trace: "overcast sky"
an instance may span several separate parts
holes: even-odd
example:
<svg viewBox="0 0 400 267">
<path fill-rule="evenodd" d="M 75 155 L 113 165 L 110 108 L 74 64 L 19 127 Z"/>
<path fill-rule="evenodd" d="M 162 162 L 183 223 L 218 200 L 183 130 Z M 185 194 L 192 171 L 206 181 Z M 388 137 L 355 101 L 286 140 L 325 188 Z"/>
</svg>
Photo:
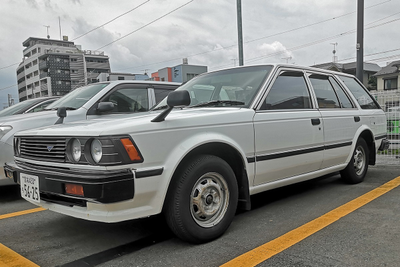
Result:
<svg viewBox="0 0 400 267">
<path fill-rule="evenodd" d="M 208 66 L 209 71 L 238 65 L 237 22 L 236 0 L 120 0 L 116 1 L 104 0 L 2 0 L 0 11 L 0 110 L 7 101 L 7 94 L 11 94 L 18 102 L 16 70 L 23 57 L 23 42 L 30 37 L 47 38 L 47 29 L 44 25 L 50 26 L 49 33 L 51 39 L 60 39 L 60 36 L 66 35 L 84 50 L 100 50 L 109 56 L 112 72 L 151 73 L 163 68 L 175 66 L 182 63 L 182 58 L 188 58 L 189 64 Z M 336 54 L 340 63 L 356 61 L 356 44 L 357 0 L 242 0 L 242 10 L 244 53 L 244 64 L 249 65 L 280 62 L 308 66 L 332 61 L 333 43 L 337 43 Z M 400 0 L 365 0 L 365 17 L 364 52 L 365 60 L 384 66 L 388 62 L 400 59 Z"/>
</svg>

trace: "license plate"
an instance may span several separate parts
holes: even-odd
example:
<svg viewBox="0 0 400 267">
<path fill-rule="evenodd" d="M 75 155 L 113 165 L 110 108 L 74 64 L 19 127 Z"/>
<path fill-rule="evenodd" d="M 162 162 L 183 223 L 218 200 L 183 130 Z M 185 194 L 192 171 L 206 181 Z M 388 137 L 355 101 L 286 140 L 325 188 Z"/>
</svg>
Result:
<svg viewBox="0 0 400 267">
<path fill-rule="evenodd" d="M 21 173 L 20 174 L 20 181 L 21 195 L 24 199 L 33 201 L 38 203 L 40 202 L 39 187 L 39 177 L 37 176 Z"/>
</svg>

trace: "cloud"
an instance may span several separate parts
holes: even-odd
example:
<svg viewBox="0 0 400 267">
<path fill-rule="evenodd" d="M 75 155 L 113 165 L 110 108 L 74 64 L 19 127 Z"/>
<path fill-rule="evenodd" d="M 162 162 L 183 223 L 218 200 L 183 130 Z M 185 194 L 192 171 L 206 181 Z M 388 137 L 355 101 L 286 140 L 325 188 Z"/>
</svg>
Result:
<svg viewBox="0 0 400 267">
<path fill-rule="evenodd" d="M 38 2 L 37 4 L 36 0 L 27 0 L 25 1 L 29 4 L 28 5 L 35 9 L 36 9 L 40 8 L 38 6 Z"/>
<path fill-rule="evenodd" d="M 85 50 L 95 50 L 114 41 L 123 36 L 129 36 L 101 49 L 110 59 L 112 70 L 124 70 L 139 73 L 145 69 L 154 72 L 162 68 L 175 66 L 182 63 L 182 58 L 188 58 L 189 64 L 206 65 L 211 70 L 238 65 L 238 49 L 236 1 L 228 0 L 197 0 L 162 18 L 165 14 L 188 2 L 190 0 L 159 0 L 149 2 L 108 24 L 74 41 Z M 289 61 L 301 65 L 310 65 L 332 61 L 333 46 L 329 43 L 338 42 L 337 53 L 338 59 L 351 58 L 355 62 L 355 34 L 341 36 L 311 45 L 315 41 L 331 37 L 356 28 L 356 2 L 345 0 L 268 0 L 242 1 L 243 38 L 244 42 L 244 64 L 285 63 L 288 56 L 293 58 Z M 119 0 L 117 5 L 115 1 L 103 0 L 72 0 L 66 1 L 44 0 L 28 0 L 24 1 L 3 1 L 0 16 L 5 23 L 0 29 L 1 40 L 0 45 L 1 68 L 21 61 L 24 48 L 21 43 L 30 37 L 46 38 L 47 33 L 44 25 L 50 25 L 50 36 L 55 39 L 59 38 L 58 16 L 61 18 L 62 35 L 67 35 L 71 40 L 111 20 L 146 1 L 147 0 Z M 368 54 L 396 49 L 400 41 L 396 30 L 400 25 L 400 21 L 365 31 L 365 40 L 364 53 Z M 365 24 L 382 19 L 400 10 L 400 1 L 368 0 L 365 4 Z M 0 70 L 0 89 L 16 83 L 16 66 Z M 16 86 L 10 90 L 0 90 L 0 98 L 4 98 L 5 92 L 12 92 L 13 96 L 17 95 Z M 381 56 L 396 55 L 395 51 Z M 153 20 L 157 20 L 144 28 Z"/>
<path fill-rule="evenodd" d="M 289 58 L 293 58 L 293 56 L 292 52 L 288 51 L 284 45 L 277 41 L 272 42 L 271 44 L 265 43 L 258 45 L 257 50 L 257 54 L 261 54 L 266 57 L 271 57 L 276 59 Z"/>
</svg>

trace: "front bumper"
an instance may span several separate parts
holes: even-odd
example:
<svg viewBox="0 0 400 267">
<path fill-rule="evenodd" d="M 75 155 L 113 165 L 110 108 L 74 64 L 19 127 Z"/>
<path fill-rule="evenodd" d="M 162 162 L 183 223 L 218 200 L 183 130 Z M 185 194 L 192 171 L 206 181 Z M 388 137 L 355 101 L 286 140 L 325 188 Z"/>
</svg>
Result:
<svg viewBox="0 0 400 267">
<path fill-rule="evenodd" d="M 16 183 L 20 184 L 20 174 L 22 173 L 37 176 L 39 177 L 39 191 L 41 201 L 45 201 L 59 204 L 67 206 L 79 206 L 86 207 L 87 202 L 100 203 L 105 204 L 118 202 L 128 200 L 134 198 L 134 177 L 131 170 L 127 169 L 108 171 L 88 171 L 64 169 L 51 167 L 39 166 L 23 162 L 10 162 L 5 165 L 4 170 L 7 176 L 13 179 Z M 84 196 L 71 195 L 66 193 L 65 188 L 65 184 L 70 184 L 83 185 Z"/>
</svg>

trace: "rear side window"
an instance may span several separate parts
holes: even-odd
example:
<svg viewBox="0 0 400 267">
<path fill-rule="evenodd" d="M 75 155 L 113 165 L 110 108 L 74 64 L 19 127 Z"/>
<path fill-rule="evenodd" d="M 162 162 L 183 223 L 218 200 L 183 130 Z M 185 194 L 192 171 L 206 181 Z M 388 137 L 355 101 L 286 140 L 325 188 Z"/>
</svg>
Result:
<svg viewBox="0 0 400 267">
<path fill-rule="evenodd" d="M 352 102 L 343 90 L 341 86 L 338 84 L 336 80 L 335 80 L 331 77 L 329 77 L 329 80 L 334 88 L 338 97 L 342 108 L 354 108 L 354 106 Z"/>
<path fill-rule="evenodd" d="M 155 88 L 154 90 L 156 99 L 157 104 L 158 103 L 166 97 L 169 93 L 173 91 L 174 90 L 168 89 L 159 89 Z"/>
<path fill-rule="evenodd" d="M 311 101 L 310 96 L 305 80 L 304 76 L 302 72 L 288 71 L 282 71 L 275 81 L 262 105 L 261 110 L 291 109 L 311 109 Z"/>
<path fill-rule="evenodd" d="M 162 101 L 168 94 L 178 88 L 178 85 L 158 85 L 156 84 L 152 86 L 154 90 L 156 101 L 156 103 L 158 103 Z"/>
<path fill-rule="evenodd" d="M 148 96 L 147 92 L 148 92 L 147 88 L 143 88 L 132 86 L 125 85 L 118 89 L 112 92 L 100 102 L 112 102 L 114 105 L 114 109 L 109 113 L 127 113 L 147 111 L 149 109 L 148 104 Z"/>
<path fill-rule="evenodd" d="M 339 100 L 336 94 L 334 89 L 331 84 L 328 76 L 324 75 L 315 74 L 311 74 L 309 77 L 311 83 L 313 88 L 316 95 L 319 108 L 340 108 L 340 105 Z"/>
<path fill-rule="evenodd" d="M 372 98 L 361 85 L 357 82 L 355 78 L 352 78 L 343 76 L 339 76 L 346 86 L 354 96 L 360 105 L 362 109 L 380 109 L 380 108 Z"/>
</svg>

